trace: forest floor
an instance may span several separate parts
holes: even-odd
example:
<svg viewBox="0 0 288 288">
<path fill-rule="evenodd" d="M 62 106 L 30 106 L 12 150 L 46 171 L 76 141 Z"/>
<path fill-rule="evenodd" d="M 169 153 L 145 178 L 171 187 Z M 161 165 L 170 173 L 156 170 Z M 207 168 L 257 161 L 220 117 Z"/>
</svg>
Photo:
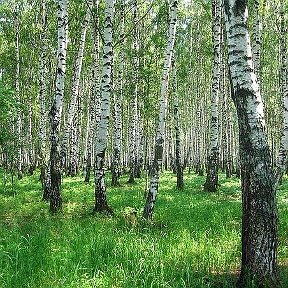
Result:
<svg viewBox="0 0 288 288">
<path fill-rule="evenodd" d="M 38 180 L 39 173 L 16 182 L 13 192 L 8 183 L 4 191 L 3 173 L 0 177 L 0 287 L 35 287 L 39 288 L 70 287 L 84 288 L 89 287 L 118 288 L 163 287 L 167 288 L 190 287 L 234 287 L 240 269 L 241 229 L 241 203 L 240 182 L 237 178 L 225 179 L 224 174 L 220 176 L 220 185 L 218 194 L 203 192 L 202 185 L 205 179 L 194 174 L 185 174 L 185 188 L 182 192 L 175 189 L 176 177 L 171 173 L 166 172 L 161 175 L 160 188 L 153 221 L 145 222 L 141 218 L 144 201 L 145 179 L 137 179 L 136 185 L 126 184 L 127 178 L 121 179 L 121 187 L 115 188 L 108 187 L 108 200 L 115 213 L 113 217 L 93 214 L 94 196 L 93 183 L 85 184 L 82 177 L 65 178 L 63 184 L 63 213 L 53 216 L 48 212 L 49 204 L 41 201 L 41 186 Z M 280 216 L 278 259 L 283 286 L 288 288 L 288 177 L 278 191 L 278 204 Z M 130 213 L 133 209 L 137 211 L 137 219 Z"/>
</svg>

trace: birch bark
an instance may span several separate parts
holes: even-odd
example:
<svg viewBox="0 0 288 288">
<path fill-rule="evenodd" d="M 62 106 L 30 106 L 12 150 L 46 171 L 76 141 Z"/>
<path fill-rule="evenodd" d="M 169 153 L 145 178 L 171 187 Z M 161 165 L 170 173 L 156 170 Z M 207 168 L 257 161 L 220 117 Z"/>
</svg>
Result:
<svg viewBox="0 0 288 288">
<path fill-rule="evenodd" d="M 66 123 L 66 128 L 65 126 L 64 131 L 61 148 L 62 167 L 67 168 L 67 159 L 68 143 L 69 135 L 71 131 L 72 122 L 75 116 L 75 112 L 77 111 L 77 100 L 79 93 L 80 78 L 82 69 L 82 65 L 83 61 L 85 44 L 87 28 L 90 21 L 90 8 L 88 7 L 82 26 L 79 46 L 78 53 L 76 60 L 74 73 L 73 78 L 72 91 L 71 100 L 69 105 L 67 122 Z M 76 149 L 74 146 L 72 149 Z"/>
<path fill-rule="evenodd" d="M 42 9 L 41 24 L 42 28 L 41 35 L 41 44 L 40 67 L 40 75 L 39 80 L 40 78 L 39 104 L 40 108 L 39 127 L 39 133 L 40 145 L 39 158 L 41 175 L 40 176 L 42 185 L 43 195 L 43 200 L 49 200 L 50 194 L 50 171 L 48 174 L 48 162 L 47 155 L 47 131 L 46 126 L 47 120 L 46 104 L 45 106 L 46 100 L 47 87 L 46 82 L 46 73 L 47 69 L 46 65 L 47 51 L 47 21 L 46 4 L 46 0 L 42 0 Z"/>
<path fill-rule="evenodd" d="M 95 13 L 93 13 L 93 25 L 92 34 L 94 46 L 93 64 L 92 73 L 92 78 L 93 80 L 92 91 L 90 109 L 90 131 L 88 143 L 87 154 L 87 160 L 86 169 L 85 182 L 90 182 L 90 177 L 92 161 L 92 155 L 94 140 L 98 123 L 99 123 L 100 117 L 101 93 L 100 81 L 99 49 L 99 4 L 98 0 L 94 0 L 93 4 L 95 9 Z"/>
<path fill-rule="evenodd" d="M 19 10 L 18 12 L 19 8 L 17 5 L 16 9 L 15 22 L 15 43 L 16 61 L 15 82 L 15 93 L 17 104 L 17 113 L 16 126 L 18 144 L 16 145 L 17 149 L 17 163 L 18 177 L 20 180 L 23 176 L 22 165 L 22 134 L 21 136 L 22 128 L 21 102 L 20 91 L 20 54 L 19 39 L 20 27 Z"/>
<path fill-rule="evenodd" d="M 123 49 L 125 21 L 125 9 L 124 0 L 122 0 L 120 7 L 121 27 L 119 43 L 120 43 L 119 62 L 118 87 L 114 94 L 114 114 L 113 137 L 113 148 L 112 171 L 112 186 L 120 186 L 119 179 L 121 172 L 121 162 L 122 140 L 122 112 L 123 90 L 124 54 Z"/>
<path fill-rule="evenodd" d="M 67 41 L 68 31 L 68 27 L 67 0 L 57 0 L 58 34 L 57 64 L 57 70 L 55 88 L 56 88 L 50 112 L 51 135 L 50 136 L 51 145 L 50 156 L 51 189 L 50 202 L 50 210 L 53 214 L 62 208 L 62 200 L 60 188 L 61 184 L 61 168 L 60 145 L 59 137 L 60 129 L 60 124 L 61 118 L 65 84 L 66 62 Z"/>
<path fill-rule="evenodd" d="M 212 78 L 211 101 L 211 107 L 210 130 L 210 149 L 208 158 L 207 169 L 207 174 L 206 181 L 204 185 L 204 189 L 210 192 L 214 192 L 217 190 L 218 182 L 219 151 L 219 138 L 218 136 L 219 132 L 218 113 L 219 91 L 220 87 L 221 47 L 221 22 L 222 0 L 213 0 L 212 4 L 213 26 L 212 32 L 213 42 L 213 74 Z"/>
<path fill-rule="evenodd" d="M 101 117 L 96 136 L 95 159 L 95 210 L 97 212 L 104 212 L 110 214 L 114 213 L 108 205 L 106 192 L 105 173 L 104 168 L 105 152 L 107 147 L 108 137 L 108 130 L 110 111 L 110 99 L 112 91 L 112 76 L 113 54 L 113 27 L 114 5 L 114 0 L 105 0 L 105 15 L 104 32 L 103 55 L 103 62 L 101 86 Z"/>
<path fill-rule="evenodd" d="M 134 90 L 133 97 L 131 101 L 131 109 L 132 117 L 131 122 L 130 145 L 130 157 L 129 161 L 130 169 L 130 173 L 128 183 L 134 183 L 137 169 L 138 161 L 137 162 L 138 155 L 137 151 L 138 141 L 138 130 L 139 126 L 138 119 L 138 79 L 139 61 L 138 52 L 139 48 L 138 39 L 138 30 L 137 26 L 138 22 L 137 7 L 137 0 L 134 0 L 133 3 L 134 14 L 133 19 L 134 24 L 133 35 L 133 53 L 134 53 L 133 57 L 134 71 L 133 75 L 134 79 L 133 80 Z"/>
<path fill-rule="evenodd" d="M 253 56 L 253 60 L 255 72 L 259 86 L 260 88 L 260 52 L 261 44 L 260 27 L 260 23 L 259 6 L 260 2 L 259 0 L 255 0 L 254 3 L 255 16 L 253 26 L 253 44 L 252 48 Z"/>
<path fill-rule="evenodd" d="M 233 89 L 232 90 L 232 95 L 237 111 L 239 127 L 239 142 L 241 168 L 242 196 L 242 256 L 241 273 L 238 282 L 238 287 L 246 287 L 253 282 L 258 286 L 272 287 L 278 285 L 278 278 L 276 264 L 277 234 L 277 227 L 278 221 L 274 183 L 274 179 L 271 166 L 271 160 L 270 151 L 265 130 L 264 113 L 263 105 L 253 65 L 251 48 L 247 22 L 248 16 L 247 1 L 233 0 L 224 0 L 225 6 L 226 28 L 228 47 L 228 61 Z"/>
<path fill-rule="evenodd" d="M 183 174 L 183 166 L 181 160 L 181 146 L 180 133 L 179 108 L 178 101 L 177 88 L 176 69 L 175 60 L 173 59 L 172 67 L 173 75 L 173 88 L 174 108 L 174 116 L 175 136 L 175 159 L 177 178 L 177 188 L 179 189 L 183 189 L 184 185 Z"/>
<path fill-rule="evenodd" d="M 170 5 L 171 5 L 170 10 L 169 36 L 166 49 L 163 71 L 161 89 L 161 95 L 159 104 L 160 108 L 159 112 L 158 127 L 156 135 L 154 153 L 154 157 L 151 169 L 150 186 L 147 196 L 146 202 L 143 213 L 143 217 L 147 219 L 152 217 L 153 212 L 157 194 L 158 192 L 160 168 L 162 164 L 163 152 L 163 147 L 165 131 L 166 105 L 167 107 L 167 94 L 169 79 L 169 72 L 171 68 L 172 57 L 176 35 L 177 11 L 178 0 L 171 0 Z"/>
</svg>

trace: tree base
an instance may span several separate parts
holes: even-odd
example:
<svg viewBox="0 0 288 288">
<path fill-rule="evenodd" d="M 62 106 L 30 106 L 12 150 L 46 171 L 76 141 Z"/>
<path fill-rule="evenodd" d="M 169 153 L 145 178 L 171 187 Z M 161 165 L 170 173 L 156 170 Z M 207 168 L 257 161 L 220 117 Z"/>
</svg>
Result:
<svg viewBox="0 0 288 288">
<path fill-rule="evenodd" d="M 99 213 L 104 214 L 108 216 L 113 216 L 114 213 L 111 207 L 110 208 L 107 204 L 105 205 L 99 205 L 95 206 L 93 212 L 95 213 Z"/>
<path fill-rule="evenodd" d="M 62 212 L 62 200 L 60 199 L 56 201 L 53 201 L 50 196 L 50 213 L 53 214 L 57 214 Z"/>
<path fill-rule="evenodd" d="M 267 275 L 262 277 L 258 277 L 258 279 L 250 273 L 248 272 L 244 273 L 242 271 L 236 284 L 236 288 L 245 288 L 249 287 L 260 288 L 271 288 L 271 287 L 275 288 L 279 288 L 281 287 L 280 282 L 278 276 L 276 273 L 272 275 Z"/>
<path fill-rule="evenodd" d="M 213 182 L 211 183 L 212 182 L 208 182 L 206 181 L 204 185 L 204 191 L 209 192 L 217 192 L 218 184 Z"/>
<path fill-rule="evenodd" d="M 135 184 L 135 179 L 131 177 L 130 177 L 127 182 L 129 184 Z"/>
</svg>

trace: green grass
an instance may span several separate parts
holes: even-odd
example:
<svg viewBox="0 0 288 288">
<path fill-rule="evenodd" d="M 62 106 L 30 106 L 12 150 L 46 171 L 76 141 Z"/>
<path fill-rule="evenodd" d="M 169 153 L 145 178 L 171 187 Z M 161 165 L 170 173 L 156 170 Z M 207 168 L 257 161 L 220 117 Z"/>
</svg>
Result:
<svg viewBox="0 0 288 288">
<path fill-rule="evenodd" d="M 38 179 L 39 175 L 24 178 L 15 184 L 15 192 L 8 183 L 5 192 L 0 182 L 0 287 L 35 287 L 39 288 L 52 287 L 101 287 L 105 288 L 170 287 L 234 287 L 240 268 L 241 197 L 239 180 L 235 178 L 227 179 L 221 174 L 219 194 L 207 193 L 201 189 L 205 178 L 189 174 L 185 175 L 185 188 L 182 192 L 175 189 L 175 176 L 169 172 L 161 175 L 160 190 L 156 205 L 153 222 L 144 222 L 140 218 L 144 202 L 145 179 L 138 181 L 136 186 L 126 184 L 127 178 L 122 178 L 122 186 L 118 188 L 108 188 L 108 199 L 115 212 L 113 218 L 92 214 L 94 202 L 93 184 L 85 184 L 80 177 L 63 179 L 63 213 L 52 217 L 48 212 L 49 204 L 41 201 L 41 187 Z M 280 222 L 278 259 L 284 287 L 288 287 L 287 267 L 288 263 L 288 207 L 288 182 L 286 178 L 278 193 Z M 136 224 L 125 217 L 130 208 L 137 209 L 139 218 Z"/>
</svg>

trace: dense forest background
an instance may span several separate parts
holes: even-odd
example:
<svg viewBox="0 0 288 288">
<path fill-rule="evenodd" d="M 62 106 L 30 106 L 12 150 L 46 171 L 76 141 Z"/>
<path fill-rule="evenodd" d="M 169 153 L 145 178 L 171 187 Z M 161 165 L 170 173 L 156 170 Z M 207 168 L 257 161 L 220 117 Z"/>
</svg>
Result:
<svg viewBox="0 0 288 288">
<path fill-rule="evenodd" d="M 4 236 L 0 238 L 1 256 L 0 286 L 6 287 L 189 287 L 262 287 L 287 286 L 287 222 L 288 82 L 287 44 L 288 38 L 288 1 L 156 0 L 84 0 L 1 0 L 0 8 L 0 200 L 1 230 Z"/>
</svg>

